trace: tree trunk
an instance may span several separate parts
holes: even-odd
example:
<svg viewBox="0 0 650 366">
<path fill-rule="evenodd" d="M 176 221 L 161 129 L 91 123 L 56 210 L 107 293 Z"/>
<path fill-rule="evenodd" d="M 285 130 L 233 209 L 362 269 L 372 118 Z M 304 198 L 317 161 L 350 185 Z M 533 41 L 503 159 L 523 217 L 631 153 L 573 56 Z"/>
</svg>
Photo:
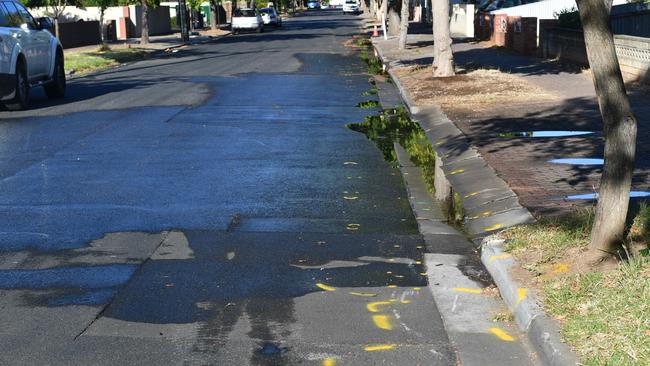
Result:
<svg viewBox="0 0 650 366">
<path fill-rule="evenodd" d="M 218 28 L 218 19 L 217 21 L 218 13 L 218 8 L 215 0 L 211 0 L 210 3 L 210 10 L 212 14 L 211 13 L 210 20 L 210 26 L 212 30 L 217 30 Z"/>
<path fill-rule="evenodd" d="M 407 38 L 409 23 L 409 0 L 402 0 L 401 9 L 400 25 L 399 34 L 398 48 L 401 50 L 405 49 L 407 42 Z"/>
<path fill-rule="evenodd" d="M 433 73 L 434 77 L 446 77 L 455 75 L 454 65 L 453 61 L 452 40 L 450 32 L 450 19 L 449 10 L 450 12 L 449 0 L 432 0 L 434 48 L 434 52 Z"/>
<path fill-rule="evenodd" d="M 250 0 L 250 2 L 249 7 L 251 8 L 255 8 L 256 2 L 256 0 Z"/>
<path fill-rule="evenodd" d="M 605 138 L 604 163 L 601 179 L 595 218 L 591 233 L 590 250 L 594 260 L 599 261 L 617 252 L 623 242 L 635 158 L 637 123 L 628 98 L 621 72 L 610 27 L 609 18 L 611 7 L 611 0 L 577 0 L 584 31 L 584 35 L 587 53 L 603 122 L 603 130 Z"/>
<path fill-rule="evenodd" d="M 56 38 L 60 40 L 60 34 L 59 25 L 58 16 L 55 16 L 54 18 L 55 34 Z"/>
<path fill-rule="evenodd" d="M 387 9 L 388 11 L 388 0 L 382 0 L 381 5 L 381 7 L 377 13 L 377 19 L 380 20 L 382 19 L 382 15 L 384 16 L 384 20 L 388 18 Z"/>
<path fill-rule="evenodd" d="M 102 44 L 105 44 L 106 42 L 104 29 L 105 29 L 104 19 L 106 7 L 100 7 L 100 15 L 99 22 L 100 36 Z"/>
<path fill-rule="evenodd" d="M 149 44 L 149 34 L 148 13 L 149 9 L 148 5 L 147 0 L 141 0 L 142 11 L 141 22 L 141 44 Z"/>
</svg>

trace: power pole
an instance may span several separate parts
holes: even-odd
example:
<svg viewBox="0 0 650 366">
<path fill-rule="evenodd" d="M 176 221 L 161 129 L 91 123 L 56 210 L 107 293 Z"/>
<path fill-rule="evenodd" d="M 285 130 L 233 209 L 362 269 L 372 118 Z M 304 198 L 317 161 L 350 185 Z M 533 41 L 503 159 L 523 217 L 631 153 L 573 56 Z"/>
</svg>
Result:
<svg viewBox="0 0 650 366">
<path fill-rule="evenodd" d="M 187 21 L 187 13 L 186 0 L 179 0 L 179 10 L 181 33 L 181 41 L 184 42 L 189 42 L 189 33 Z"/>
</svg>

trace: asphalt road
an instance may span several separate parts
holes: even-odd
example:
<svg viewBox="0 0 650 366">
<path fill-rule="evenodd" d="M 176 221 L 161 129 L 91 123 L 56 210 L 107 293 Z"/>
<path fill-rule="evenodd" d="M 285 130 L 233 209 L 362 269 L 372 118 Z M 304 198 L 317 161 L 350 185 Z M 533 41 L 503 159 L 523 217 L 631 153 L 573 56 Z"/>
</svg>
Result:
<svg viewBox="0 0 650 366">
<path fill-rule="evenodd" d="M 33 93 L 33 109 L 21 113 L 0 112 L 0 365 L 131 365 L 456 365 L 456 359 L 422 272 L 423 242 L 408 203 L 401 175 L 364 136 L 345 128 L 346 123 L 357 122 L 375 111 L 357 108 L 355 104 L 371 98 L 361 94 L 370 88 L 364 66 L 354 50 L 342 46 L 361 24 L 356 17 L 325 10 L 285 20 L 284 27 L 259 34 L 233 36 L 70 82 L 66 100 L 52 103 L 39 92 Z"/>
</svg>

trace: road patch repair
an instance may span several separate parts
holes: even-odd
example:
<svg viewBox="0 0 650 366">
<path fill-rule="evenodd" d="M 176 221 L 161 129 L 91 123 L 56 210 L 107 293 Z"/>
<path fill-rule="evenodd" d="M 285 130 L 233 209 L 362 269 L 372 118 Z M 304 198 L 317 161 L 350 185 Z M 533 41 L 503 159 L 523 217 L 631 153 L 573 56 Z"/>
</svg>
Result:
<svg viewBox="0 0 650 366">
<path fill-rule="evenodd" d="M 413 97 L 402 84 L 397 72 L 405 66 L 401 61 L 385 57 L 382 41 L 373 41 L 377 56 L 383 63 L 413 119 L 421 125 L 436 153 L 436 182 L 445 180 L 447 201 L 458 202 L 466 219 L 464 230 L 476 245 L 469 244 L 459 232 L 455 235 L 454 242 L 462 248 L 464 244 L 470 251 L 481 247 L 481 260 L 495 282 L 504 301 L 512 313 L 516 324 L 525 335 L 525 343 L 532 345 L 539 361 L 546 365 L 567 365 L 576 364 L 576 358 L 561 340 L 557 325 L 541 311 L 532 294 L 516 282 L 510 272 L 514 259 L 501 249 L 502 241 L 490 240 L 490 235 L 502 229 L 535 221 L 529 211 L 520 205 L 517 196 L 483 158 L 472 144 L 438 106 L 416 105 Z M 462 273 L 453 273 L 466 264 L 464 259 L 455 254 L 427 254 L 426 260 L 433 291 L 453 343 L 459 345 L 460 358 L 466 365 L 474 361 L 489 364 L 483 357 L 467 362 L 463 359 L 461 343 L 470 339 L 454 330 L 453 324 L 468 323 L 472 326 L 482 326 L 479 314 L 460 320 L 455 312 L 455 305 L 446 310 L 443 304 L 463 296 L 471 303 L 472 296 L 479 296 L 480 288 L 471 280 L 464 284 L 458 280 L 466 277 Z M 418 198 L 410 200 L 417 217 L 421 217 L 417 203 L 429 196 L 425 185 L 414 181 L 413 177 L 421 175 L 408 164 L 408 158 L 400 159 L 410 196 Z M 424 236 L 441 235 L 430 229 L 436 226 L 432 219 L 419 220 L 420 228 Z M 503 342 L 516 338 L 498 327 L 488 328 L 488 333 Z M 434 285 L 441 282 L 440 278 L 454 278 L 461 283 L 449 287 L 457 291 L 446 292 Z M 477 301 L 480 308 L 486 305 L 486 300 Z M 480 264 L 473 269 L 482 270 Z M 435 253 L 436 249 L 432 246 L 431 251 Z"/>
</svg>

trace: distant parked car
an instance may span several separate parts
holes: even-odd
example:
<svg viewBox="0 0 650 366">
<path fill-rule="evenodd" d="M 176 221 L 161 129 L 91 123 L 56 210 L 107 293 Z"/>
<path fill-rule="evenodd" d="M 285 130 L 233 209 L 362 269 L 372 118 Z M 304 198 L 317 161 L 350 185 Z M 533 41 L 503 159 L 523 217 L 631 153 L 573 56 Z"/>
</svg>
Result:
<svg viewBox="0 0 650 366">
<path fill-rule="evenodd" d="M 359 14 L 360 10 L 359 5 L 356 0 L 346 0 L 343 6 L 342 10 L 344 14 L 350 13 L 355 14 Z"/>
<path fill-rule="evenodd" d="M 260 9 L 260 11 L 263 21 L 264 25 L 273 25 L 279 27 L 282 25 L 282 20 L 281 18 L 273 7 L 268 7 L 270 8 L 264 8 Z"/>
<path fill-rule="evenodd" d="M 321 6 L 320 1 L 318 1 L 310 0 L 307 4 L 307 8 L 310 9 L 321 9 Z"/>
<path fill-rule="evenodd" d="M 245 8 L 237 9 L 233 12 L 231 27 L 233 34 L 238 34 L 242 30 L 250 30 L 255 31 L 259 33 L 263 32 L 264 28 L 264 23 L 262 17 L 259 12 L 255 9 Z"/>
<path fill-rule="evenodd" d="M 25 8 L 19 2 L 12 0 L 0 0 L 0 102 L 10 110 L 17 110 L 26 109 L 29 104 L 29 94 L 30 88 L 42 86 L 49 98 L 62 98 L 65 94 L 66 86 L 63 51 L 59 40 L 48 31 L 53 25 L 50 18 L 40 18 L 36 21 Z"/>
</svg>

